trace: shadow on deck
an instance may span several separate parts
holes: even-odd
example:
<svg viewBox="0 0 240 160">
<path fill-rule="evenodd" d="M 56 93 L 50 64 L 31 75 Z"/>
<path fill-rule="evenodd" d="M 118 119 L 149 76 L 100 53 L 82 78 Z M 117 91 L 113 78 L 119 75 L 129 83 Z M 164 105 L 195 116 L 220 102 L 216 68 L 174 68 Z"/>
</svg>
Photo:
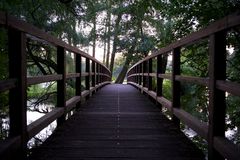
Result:
<svg viewBox="0 0 240 160">
<path fill-rule="evenodd" d="M 41 160 L 46 159 L 53 160 L 74 159 L 95 160 L 112 159 L 117 160 L 122 159 L 127 160 L 131 159 L 142 160 L 157 160 L 161 159 L 166 160 L 170 159 L 179 160 L 197 160 L 204 159 L 204 156 L 185 135 L 176 128 L 172 122 L 168 120 L 154 104 L 145 96 L 133 87 L 129 85 L 120 85 L 114 84 L 105 86 L 85 103 L 81 107 L 81 109 L 60 127 L 45 141 L 43 145 L 33 151 L 33 153 L 29 159 L 34 160 Z"/>
</svg>

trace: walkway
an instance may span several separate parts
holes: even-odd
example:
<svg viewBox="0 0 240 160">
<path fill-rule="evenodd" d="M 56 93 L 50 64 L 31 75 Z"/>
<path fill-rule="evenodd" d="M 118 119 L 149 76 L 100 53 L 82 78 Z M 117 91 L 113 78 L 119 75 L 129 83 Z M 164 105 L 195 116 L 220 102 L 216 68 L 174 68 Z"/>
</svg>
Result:
<svg viewBox="0 0 240 160">
<path fill-rule="evenodd" d="M 71 117 L 66 123 L 56 130 L 52 136 L 39 148 L 34 151 L 32 157 L 29 159 L 44 160 L 46 159 L 51 160 L 103 160 L 107 159 L 120 160 L 174 160 L 197 160 L 204 159 L 202 153 L 185 137 L 183 133 L 179 132 L 174 126 L 160 111 L 150 100 L 133 87 L 129 85 L 118 85 L 114 84 L 105 86 L 86 102 L 81 108 L 81 110 Z"/>
</svg>

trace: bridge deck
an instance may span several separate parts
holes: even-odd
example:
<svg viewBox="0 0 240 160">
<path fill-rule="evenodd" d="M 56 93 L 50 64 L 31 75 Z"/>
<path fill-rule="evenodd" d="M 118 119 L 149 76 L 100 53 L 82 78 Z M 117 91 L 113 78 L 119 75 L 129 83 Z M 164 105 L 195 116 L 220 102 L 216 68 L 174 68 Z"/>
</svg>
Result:
<svg viewBox="0 0 240 160">
<path fill-rule="evenodd" d="M 195 160 L 204 159 L 203 154 L 186 138 L 184 134 L 177 130 L 173 123 L 166 118 L 155 105 L 144 96 L 139 93 L 136 89 L 129 85 L 107 85 L 99 91 L 84 104 L 82 105 L 81 110 L 74 115 L 64 124 L 55 131 L 50 138 L 45 141 L 43 145 L 34 151 L 30 159 L 64 160 L 65 159 L 70 160 L 74 159 L 79 160 L 102 160 L 107 159 L 122 160 L 144 160 L 157 160 L 161 159 L 166 160 L 172 159 L 177 160 Z"/>
</svg>

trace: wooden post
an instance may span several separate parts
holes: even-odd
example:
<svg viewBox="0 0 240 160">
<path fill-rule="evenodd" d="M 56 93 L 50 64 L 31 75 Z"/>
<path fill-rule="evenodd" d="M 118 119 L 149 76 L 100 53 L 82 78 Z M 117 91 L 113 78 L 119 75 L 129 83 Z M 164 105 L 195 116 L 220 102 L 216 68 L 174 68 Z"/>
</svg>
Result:
<svg viewBox="0 0 240 160">
<path fill-rule="evenodd" d="M 161 97 L 162 96 L 162 92 L 163 80 L 162 78 L 159 78 L 159 74 L 163 73 L 161 66 L 162 66 L 162 55 L 158 55 L 157 58 L 157 70 L 156 74 L 157 80 L 156 95 L 157 97 Z M 157 102 L 157 106 L 161 108 L 162 108 L 162 104 Z"/>
<path fill-rule="evenodd" d="M 141 71 L 142 75 L 142 82 L 141 89 L 141 93 L 143 93 L 143 87 L 146 85 L 144 84 L 145 82 L 144 70 L 146 70 L 144 68 L 145 66 L 143 61 L 141 64 L 141 69 L 142 73 Z"/>
<path fill-rule="evenodd" d="M 216 86 L 216 81 L 219 80 L 225 80 L 226 78 L 226 33 L 224 32 L 220 32 L 210 36 L 210 57 L 209 74 L 210 82 L 209 80 L 210 88 L 209 86 L 210 91 L 209 98 L 209 125 L 208 146 L 208 158 L 209 160 L 213 160 L 217 159 L 219 160 L 224 159 L 214 148 L 213 143 L 214 137 L 217 136 L 225 137 L 225 119 L 226 109 L 225 92 L 217 89 Z"/>
<path fill-rule="evenodd" d="M 180 75 L 180 48 L 176 48 L 173 50 L 172 61 L 172 68 L 173 66 L 172 71 L 172 108 L 179 108 L 180 106 L 180 90 L 181 90 L 180 86 L 180 82 L 175 80 L 175 76 L 178 75 Z M 179 127 L 180 130 L 180 121 L 174 114 L 172 117 L 173 122 Z M 172 112 L 173 114 L 173 111 Z"/>
<path fill-rule="evenodd" d="M 88 74 L 85 78 L 85 83 L 86 91 L 87 89 L 90 93 L 90 61 L 87 57 L 86 60 L 86 73 L 88 73 Z M 87 100 L 89 98 L 89 94 L 86 98 Z"/>
<path fill-rule="evenodd" d="M 92 69 L 92 74 L 93 72 L 92 79 L 92 87 L 95 87 L 96 85 L 96 65 L 94 64 L 96 64 L 93 60 L 92 62 L 92 67 L 91 65 Z M 95 91 L 94 89 L 93 94 Z"/>
<path fill-rule="evenodd" d="M 66 57 L 65 50 L 63 47 L 59 46 L 57 48 L 57 73 L 62 75 L 62 80 L 58 80 L 57 83 L 57 107 L 62 107 L 66 108 L 66 59 L 65 61 Z M 66 115 L 65 114 L 63 115 L 57 119 L 57 125 L 60 126 L 65 120 Z"/>
<path fill-rule="evenodd" d="M 81 67 L 82 69 L 81 62 L 81 56 L 80 54 L 76 54 L 76 73 L 79 73 L 80 74 L 79 77 L 76 78 L 76 96 L 80 96 L 81 98 Z M 79 109 L 80 107 L 81 102 L 79 102 L 76 104 L 76 108 Z"/>
<path fill-rule="evenodd" d="M 151 91 L 152 89 L 152 76 L 149 74 L 152 73 L 152 59 L 149 59 L 148 62 L 148 90 Z"/>
<path fill-rule="evenodd" d="M 143 69 L 142 71 L 143 67 L 142 69 L 142 64 L 141 62 L 139 70 L 139 74 L 140 80 L 139 85 L 142 86 L 142 81 L 143 75 L 142 77 Z"/>
<path fill-rule="evenodd" d="M 96 83 L 98 86 L 99 82 L 99 65 L 100 64 L 96 63 Z"/>
<path fill-rule="evenodd" d="M 147 72 L 147 63 L 145 60 L 143 63 L 143 88 L 144 87 L 148 86 L 147 85 L 147 78 L 144 74 L 145 73 Z"/>
<path fill-rule="evenodd" d="M 10 137 L 21 136 L 21 147 L 17 152 L 19 153 L 12 153 L 13 159 L 24 159 L 26 158 L 27 138 L 27 118 L 26 114 L 27 108 L 26 110 L 27 104 L 27 87 L 26 58 L 26 36 L 24 33 L 11 28 L 9 28 L 8 33 L 9 43 L 8 47 L 9 51 L 9 76 L 10 80 L 12 78 L 17 79 L 17 86 L 9 92 L 9 99 L 10 133 Z"/>
</svg>

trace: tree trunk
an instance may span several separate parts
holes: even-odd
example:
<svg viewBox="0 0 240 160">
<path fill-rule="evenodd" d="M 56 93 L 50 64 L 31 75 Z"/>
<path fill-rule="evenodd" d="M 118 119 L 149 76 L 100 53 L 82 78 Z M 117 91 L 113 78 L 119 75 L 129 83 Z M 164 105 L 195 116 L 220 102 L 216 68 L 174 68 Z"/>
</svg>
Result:
<svg viewBox="0 0 240 160">
<path fill-rule="evenodd" d="M 129 67 L 129 65 L 132 61 L 133 57 L 131 52 L 127 55 L 124 66 L 123 67 L 117 78 L 115 82 L 116 83 L 120 84 L 123 83 L 124 80 Z"/>
<path fill-rule="evenodd" d="M 93 21 L 93 35 L 94 33 L 93 38 L 93 50 L 92 55 L 95 59 L 95 55 L 96 41 L 96 16 L 95 14 Z"/>
<path fill-rule="evenodd" d="M 111 33 L 111 27 L 110 29 L 111 25 L 111 15 L 110 11 L 111 5 L 111 1 L 108 1 L 108 5 L 107 18 L 107 28 L 108 26 L 107 35 L 108 35 L 107 38 L 107 50 L 106 61 L 106 65 L 109 69 L 109 64 L 110 50 L 110 42 L 111 36 L 110 31 Z"/>
<path fill-rule="evenodd" d="M 104 35 L 104 45 L 103 58 L 103 64 L 106 64 L 106 38 L 107 26 L 105 26 Z"/>
<path fill-rule="evenodd" d="M 122 84 L 124 80 L 129 67 L 130 61 L 129 59 L 128 61 L 128 56 L 123 67 L 116 80 L 115 83 L 120 84 Z"/>
<path fill-rule="evenodd" d="M 122 15 L 123 14 L 119 14 L 116 20 L 115 27 L 114 27 L 115 29 L 114 33 L 113 46 L 111 58 L 110 65 L 110 71 L 112 75 L 113 72 L 113 68 L 115 59 L 115 55 L 117 50 L 118 39 L 119 31 L 119 25 Z"/>
</svg>

